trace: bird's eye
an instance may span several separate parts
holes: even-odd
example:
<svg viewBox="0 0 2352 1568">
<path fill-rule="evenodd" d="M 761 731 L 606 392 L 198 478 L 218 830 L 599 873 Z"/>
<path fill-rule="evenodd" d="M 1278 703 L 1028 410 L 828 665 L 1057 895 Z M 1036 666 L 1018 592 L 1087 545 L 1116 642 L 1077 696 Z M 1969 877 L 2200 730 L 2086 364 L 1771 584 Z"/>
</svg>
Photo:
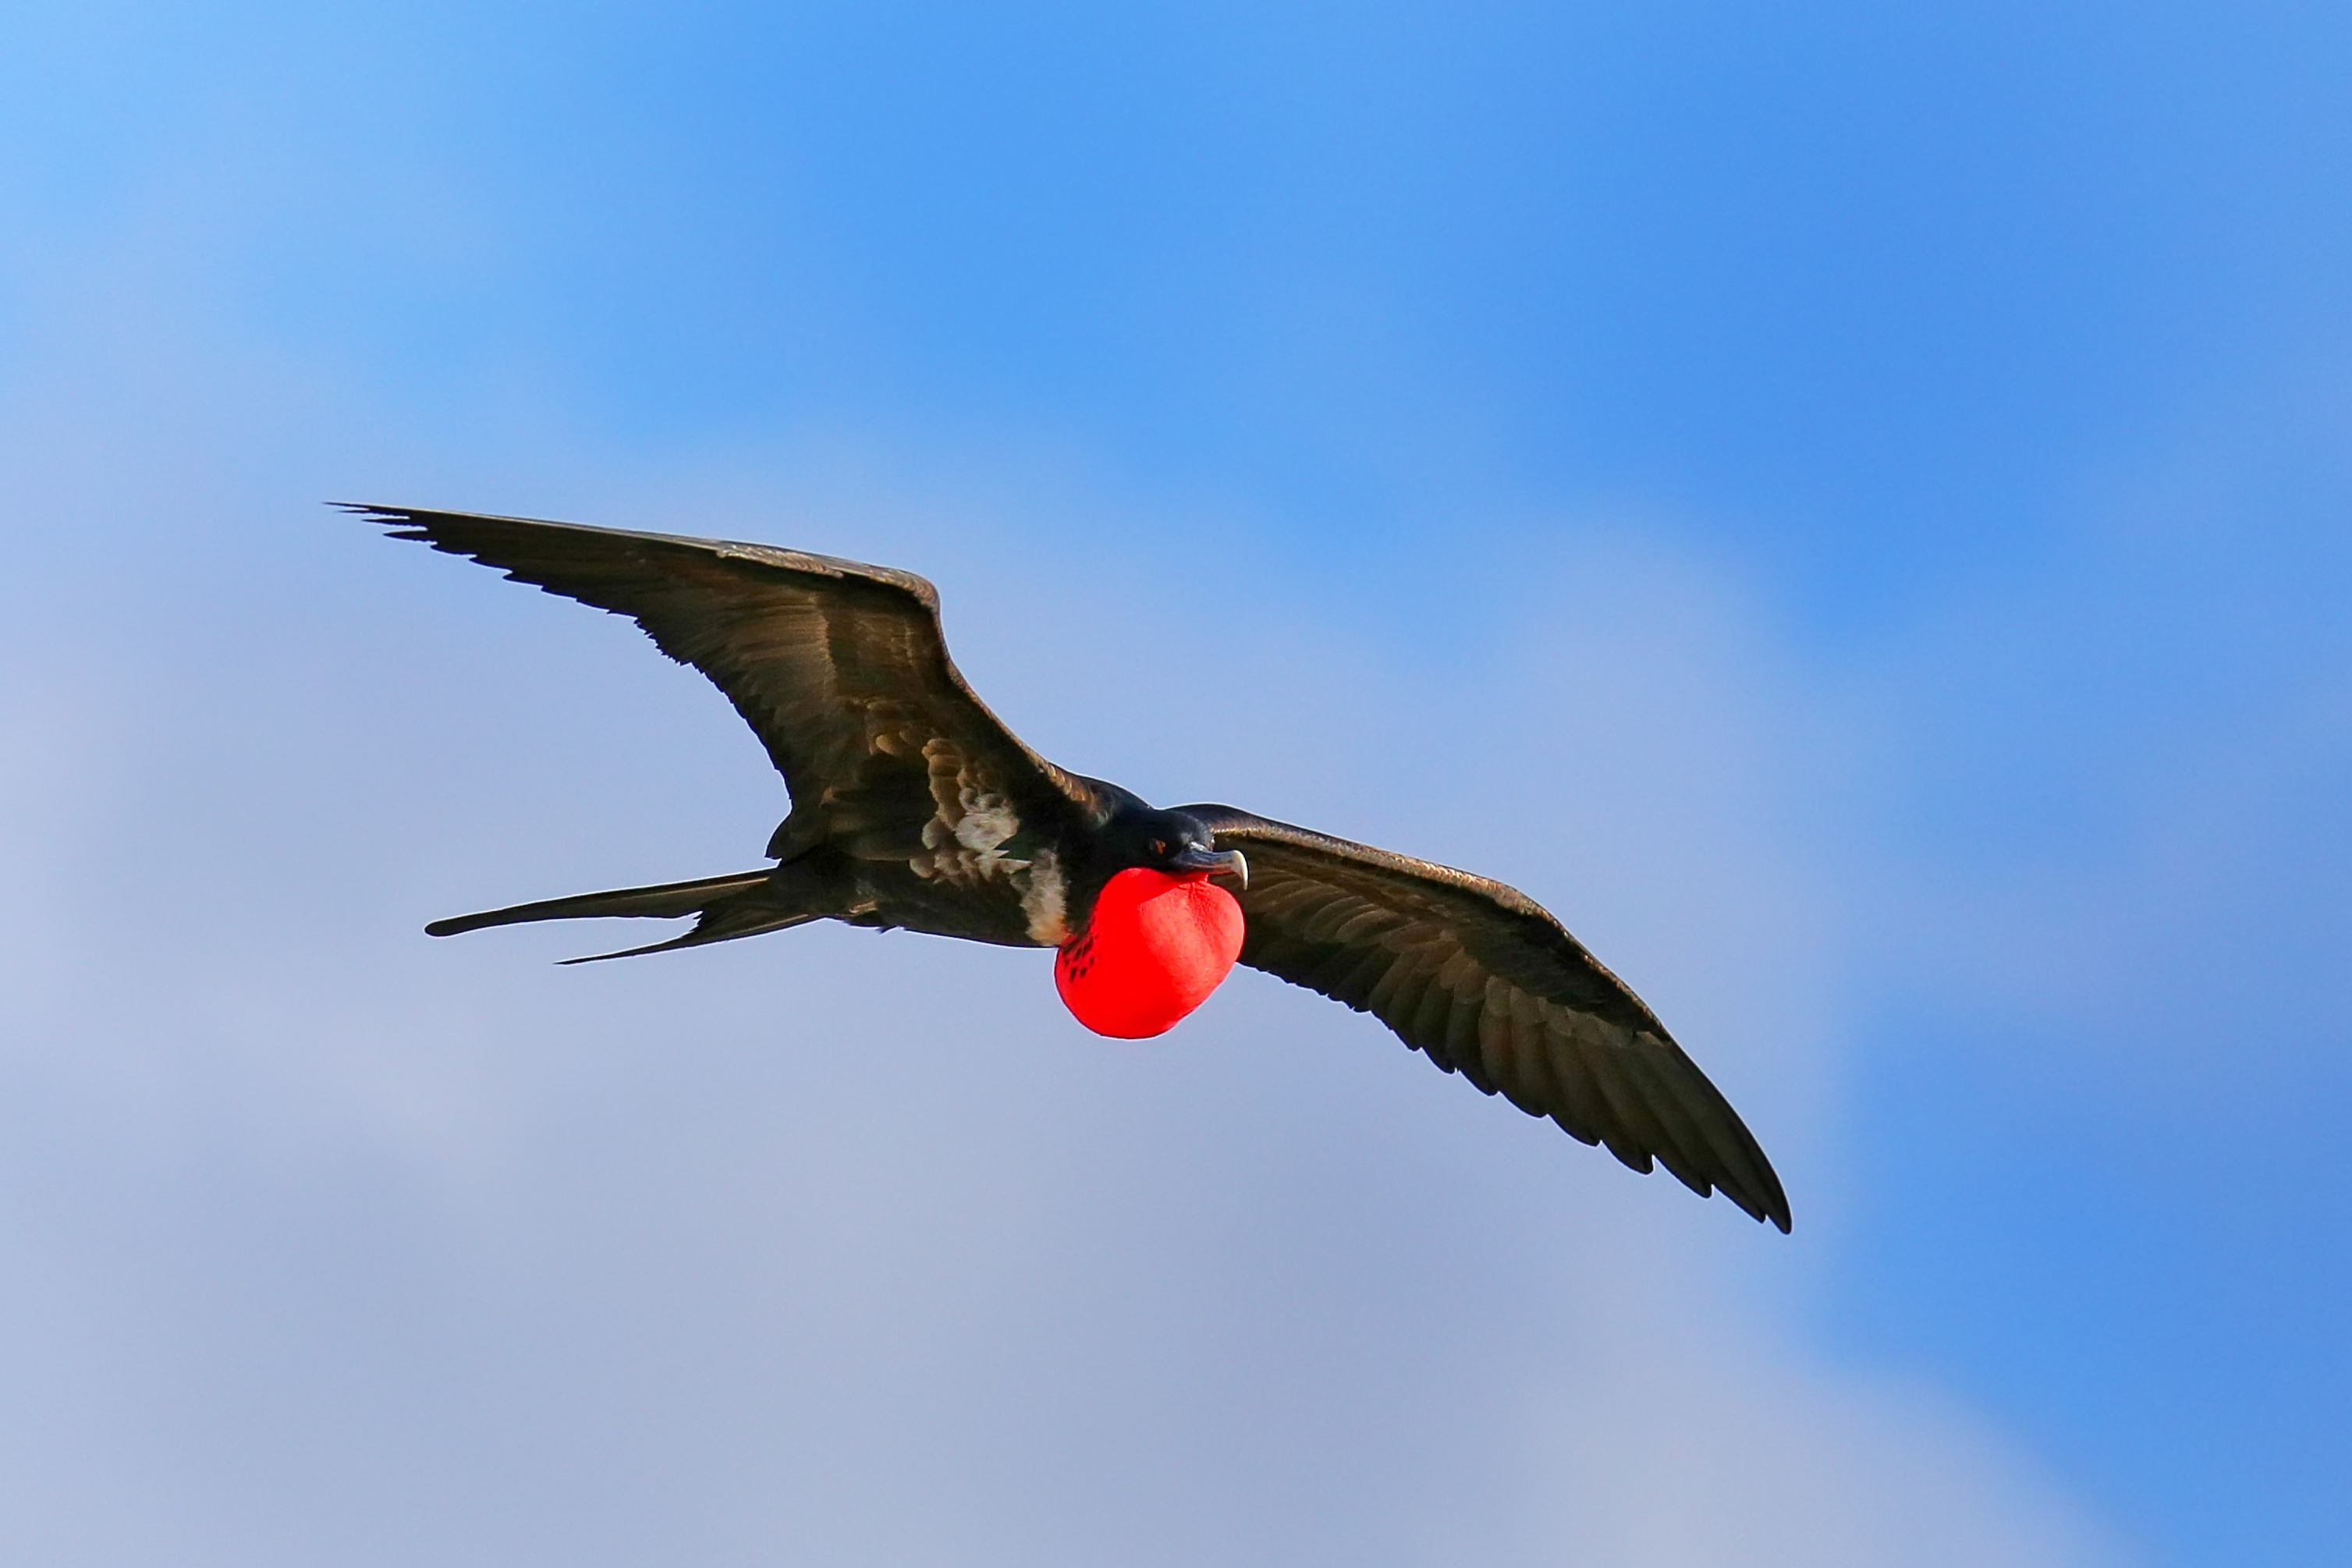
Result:
<svg viewBox="0 0 2352 1568">
<path fill-rule="evenodd" d="M 1165 857 L 1168 847 L 1165 840 L 1154 839 L 1150 845 L 1150 852 L 1156 857 Z"/>
</svg>

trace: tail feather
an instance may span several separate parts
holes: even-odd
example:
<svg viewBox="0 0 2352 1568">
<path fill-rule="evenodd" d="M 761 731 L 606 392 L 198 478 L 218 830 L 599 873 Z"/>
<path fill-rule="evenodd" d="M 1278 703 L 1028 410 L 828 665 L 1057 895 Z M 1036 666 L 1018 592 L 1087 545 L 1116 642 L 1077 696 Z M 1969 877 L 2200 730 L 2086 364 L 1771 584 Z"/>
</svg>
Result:
<svg viewBox="0 0 2352 1568">
<path fill-rule="evenodd" d="M 772 871 L 764 869 L 670 884 L 586 894 L 539 901 L 435 921 L 425 929 L 437 938 L 499 925 L 570 919 L 615 917 L 667 918 L 701 917 L 694 931 L 678 939 L 630 952 L 702 944 L 801 923 L 815 916 L 761 896 L 772 891 Z"/>
<path fill-rule="evenodd" d="M 820 917 L 812 913 L 785 911 L 767 903 L 728 903 L 704 912 L 693 931 L 667 941 L 623 950 L 559 961 L 564 964 L 578 964 L 688 948 L 756 935 L 806 923 Z"/>
</svg>

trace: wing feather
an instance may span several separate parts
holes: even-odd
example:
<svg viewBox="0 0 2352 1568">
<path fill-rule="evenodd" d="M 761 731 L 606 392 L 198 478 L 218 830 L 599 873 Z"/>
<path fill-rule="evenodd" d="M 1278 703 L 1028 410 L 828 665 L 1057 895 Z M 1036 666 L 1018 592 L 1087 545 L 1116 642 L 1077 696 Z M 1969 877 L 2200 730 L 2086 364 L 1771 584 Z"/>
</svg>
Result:
<svg viewBox="0 0 2352 1568">
<path fill-rule="evenodd" d="M 1021 817 L 1076 811 L 1099 819 L 1106 807 L 1087 784 L 1031 752 L 974 694 L 947 655 L 932 584 L 908 573 L 779 548 L 514 518 L 354 504 L 349 509 L 405 538 L 503 570 L 509 577 L 635 620 L 667 655 L 704 673 L 730 700 L 761 742 L 792 794 L 796 819 L 823 825 L 856 853 L 911 858 L 958 837 L 965 816 L 1007 805 Z M 937 816 L 941 843 L 925 843 L 925 824 Z M 786 855 L 783 831 L 770 853 Z"/>
<path fill-rule="evenodd" d="M 1392 1017 L 1411 1019 L 1408 1026 L 1397 1030 L 1408 1045 L 1427 1054 L 1433 1062 L 1449 1074 L 1455 1070 L 1450 1058 L 1444 1054 L 1444 1033 L 1452 1005 L 1451 993 L 1440 983 L 1435 969 L 1425 963 L 1414 965 L 1423 987 L 1412 1014 L 1381 1015 L 1386 1022 Z M 1284 971 L 1270 964 L 1257 965 L 1280 974 Z"/>
<path fill-rule="evenodd" d="M 1242 962 L 1374 1015 L 1438 1066 L 1591 1143 L 1600 1142 L 1627 1166 L 1647 1173 L 1659 1164 L 1701 1194 L 1718 1190 L 1751 1216 L 1790 1228 L 1790 1209 L 1780 1182 L 1737 1113 L 1640 1000 L 1535 901 L 1501 883 L 1217 805 L 1181 807 L 1205 824 L 1221 846 L 1246 850 L 1252 879 L 1242 897 L 1246 923 Z"/>
</svg>

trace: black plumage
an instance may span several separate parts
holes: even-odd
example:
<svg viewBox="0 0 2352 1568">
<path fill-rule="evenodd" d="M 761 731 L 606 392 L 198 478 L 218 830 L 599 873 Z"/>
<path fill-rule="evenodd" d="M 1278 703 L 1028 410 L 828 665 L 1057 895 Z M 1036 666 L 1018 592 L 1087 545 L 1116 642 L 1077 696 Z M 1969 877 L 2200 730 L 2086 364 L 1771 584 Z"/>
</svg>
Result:
<svg viewBox="0 0 2352 1568">
<path fill-rule="evenodd" d="M 1767 1159 L 1730 1106 L 1642 1002 L 1539 905 L 1505 884 L 1210 804 L 1157 811 L 1126 790 L 1058 768 L 1019 742 L 969 689 L 947 655 L 931 584 L 910 574 L 772 547 L 453 512 L 356 505 L 399 537 L 472 558 L 528 584 L 635 619 L 666 653 L 710 678 L 760 738 L 787 785 L 793 808 L 766 847 L 774 865 L 720 878 L 559 899 L 435 922 L 437 935 L 519 921 L 606 916 L 697 918 L 686 935 L 609 957 L 725 941 L 827 918 L 1012 945 L 1055 947 L 1080 931 L 1105 880 L 1128 866 L 1245 870 L 1244 963 L 1375 1016 L 1439 1066 L 1647 1172 L 1659 1163 L 1701 1195 L 1717 1189 L 1751 1215 L 1790 1228 L 1788 1200 Z"/>
</svg>

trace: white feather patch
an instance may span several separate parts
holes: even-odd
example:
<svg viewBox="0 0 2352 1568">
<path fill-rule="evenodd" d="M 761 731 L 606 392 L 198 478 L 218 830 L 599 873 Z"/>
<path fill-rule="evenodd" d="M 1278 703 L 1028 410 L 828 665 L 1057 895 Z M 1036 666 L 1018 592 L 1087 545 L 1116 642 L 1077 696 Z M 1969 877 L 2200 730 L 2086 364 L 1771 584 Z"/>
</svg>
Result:
<svg viewBox="0 0 2352 1568">
<path fill-rule="evenodd" d="M 1053 849 L 1042 849 L 1027 868 L 1022 900 L 1029 936 L 1042 945 L 1059 948 L 1069 938 L 1066 921 L 1066 888 Z"/>
<path fill-rule="evenodd" d="M 1011 874 L 1029 866 L 1029 861 L 1003 855 L 1000 847 L 1020 831 L 1020 822 L 1011 802 L 990 786 L 991 782 L 946 740 L 934 738 L 923 746 L 937 814 L 921 829 L 926 852 L 908 862 L 919 876 L 965 884 Z"/>
</svg>

